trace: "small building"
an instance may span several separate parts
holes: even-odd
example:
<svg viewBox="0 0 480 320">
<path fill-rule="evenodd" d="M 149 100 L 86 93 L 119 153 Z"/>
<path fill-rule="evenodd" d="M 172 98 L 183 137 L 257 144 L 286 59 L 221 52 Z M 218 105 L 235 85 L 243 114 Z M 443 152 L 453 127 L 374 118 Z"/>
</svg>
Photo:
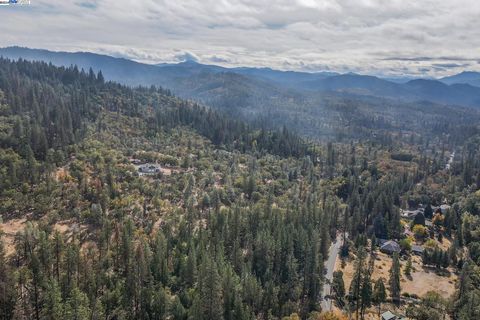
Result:
<svg viewBox="0 0 480 320">
<path fill-rule="evenodd" d="M 396 252 L 399 253 L 401 250 L 400 246 L 397 242 L 393 240 L 389 240 L 382 245 L 381 244 L 380 251 L 388 254 L 392 254 Z"/>
<path fill-rule="evenodd" d="M 161 169 L 160 171 L 161 167 L 157 164 L 145 164 L 138 167 L 138 171 L 140 175 L 154 175 L 160 173 Z"/>
<path fill-rule="evenodd" d="M 399 316 L 394 314 L 390 311 L 385 311 L 381 316 L 381 320 L 406 320 L 406 318 L 402 316 Z"/>
<path fill-rule="evenodd" d="M 396 314 L 395 316 L 392 312 L 389 311 L 384 312 L 381 316 L 381 320 L 397 320 Z"/>
<path fill-rule="evenodd" d="M 418 214 L 422 214 L 424 213 L 424 209 L 422 208 L 418 208 L 420 209 L 410 210 L 401 210 L 401 214 L 402 218 L 408 219 L 409 220 L 413 220 L 417 215 Z"/>
</svg>

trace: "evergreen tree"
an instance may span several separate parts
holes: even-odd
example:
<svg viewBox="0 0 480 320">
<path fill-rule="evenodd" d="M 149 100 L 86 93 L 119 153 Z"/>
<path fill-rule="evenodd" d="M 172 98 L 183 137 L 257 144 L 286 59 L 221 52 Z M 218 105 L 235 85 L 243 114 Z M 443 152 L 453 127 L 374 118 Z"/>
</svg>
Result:
<svg viewBox="0 0 480 320">
<path fill-rule="evenodd" d="M 355 307 L 356 317 L 359 318 L 359 312 L 362 305 L 362 285 L 364 284 L 363 280 L 366 272 L 365 260 L 366 258 L 366 250 L 361 246 L 358 250 L 354 268 L 354 274 L 350 286 L 350 290 L 349 297 L 350 301 L 355 303 Z"/>
<path fill-rule="evenodd" d="M 67 319 L 78 320 L 86 320 L 90 318 L 91 311 L 89 305 L 88 299 L 84 293 L 76 286 L 74 286 L 71 291 L 70 295 L 67 300 L 65 308 L 65 316 Z"/>
<path fill-rule="evenodd" d="M 407 261 L 404 269 L 404 273 L 406 276 L 410 276 L 411 275 L 412 267 L 412 261 L 410 256 Z"/>
<path fill-rule="evenodd" d="M 15 305 L 15 299 L 14 282 L 13 275 L 9 266 L 7 262 L 6 255 L 3 242 L 3 234 L 0 228 L 0 319 L 10 319 L 13 313 Z"/>
<path fill-rule="evenodd" d="M 378 304 L 378 313 L 380 316 L 381 304 L 385 302 L 387 298 L 387 295 L 384 283 L 382 277 L 375 282 L 372 298 L 372 300 L 377 306 Z"/>
<path fill-rule="evenodd" d="M 394 303 L 398 304 L 400 301 L 400 295 L 401 291 L 400 282 L 400 264 L 399 257 L 398 253 L 394 252 L 392 259 L 392 267 L 390 270 L 390 277 L 389 284 L 390 294 Z"/>
<path fill-rule="evenodd" d="M 336 299 L 339 305 L 343 307 L 343 300 L 345 296 L 345 287 L 343 277 L 343 272 L 341 271 L 334 271 L 333 276 L 332 285 L 332 289 L 335 294 Z"/>
<path fill-rule="evenodd" d="M 52 320 L 59 320 L 64 319 L 65 307 L 62 301 L 61 291 L 59 286 L 55 280 L 48 282 L 45 297 L 45 303 L 42 314 L 42 318 Z"/>
<path fill-rule="evenodd" d="M 206 254 L 200 268 L 198 282 L 198 287 L 199 301 L 201 314 L 199 319 L 208 319 L 217 320 L 223 319 L 224 310 L 223 309 L 223 294 L 220 281 L 221 281 L 217 266 L 215 260 L 210 257 Z"/>
</svg>

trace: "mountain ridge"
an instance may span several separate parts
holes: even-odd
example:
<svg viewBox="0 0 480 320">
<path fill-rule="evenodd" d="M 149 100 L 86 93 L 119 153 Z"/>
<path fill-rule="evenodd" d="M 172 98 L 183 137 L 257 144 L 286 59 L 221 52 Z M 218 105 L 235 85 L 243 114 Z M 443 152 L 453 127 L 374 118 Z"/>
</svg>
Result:
<svg viewBox="0 0 480 320">
<path fill-rule="evenodd" d="M 148 65 L 126 59 L 91 53 L 66 53 L 15 47 L 0 49 L 0 55 L 11 59 L 42 60 L 61 67 L 75 65 L 87 71 L 90 67 L 96 72 L 101 70 L 106 80 L 110 80 L 131 86 L 161 86 L 182 98 L 195 100 L 205 105 L 253 123 L 259 127 L 278 128 L 287 125 L 302 134 L 314 138 L 336 135 L 338 126 L 353 125 L 343 131 L 352 136 L 367 136 L 371 134 L 368 128 L 376 130 L 388 124 L 391 129 L 418 128 L 418 124 L 410 124 L 406 121 L 415 121 L 415 114 L 421 112 L 430 114 L 432 118 L 432 125 L 436 125 L 436 112 L 441 113 L 441 122 L 449 124 L 444 115 L 455 110 L 461 118 L 466 108 L 480 109 L 480 88 L 465 84 L 446 84 L 438 80 L 416 79 L 403 83 L 392 82 L 375 76 L 352 74 L 305 73 L 290 71 L 282 71 L 265 68 L 227 68 L 190 61 L 174 64 Z M 404 110 L 414 110 L 407 117 Z"/>
<path fill-rule="evenodd" d="M 472 71 L 463 71 L 461 73 L 446 77 L 440 79 L 438 80 L 446 84 L 468 84 L 472 86 L 479 87 L 480 87 L 480 72 Z"/>
</svg>

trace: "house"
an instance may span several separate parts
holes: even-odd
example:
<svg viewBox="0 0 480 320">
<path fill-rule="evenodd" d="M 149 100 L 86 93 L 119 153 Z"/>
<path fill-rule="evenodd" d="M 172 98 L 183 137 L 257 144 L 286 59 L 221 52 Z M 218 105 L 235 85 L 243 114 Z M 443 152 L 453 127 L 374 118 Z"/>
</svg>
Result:
<svg viewBox="0 0 480 320">
<path fill-rule="evenodd" d="M 400 316 L 396 315 L 389 311 L 385 311 L 381 316 L 381 320 L 405 320 L 407 319 L 402 316 Z"/>
<path fill-rule="evenodd" d="M 397 320 L 396 314 L 395 316 L 392 312 L 389 311 L 384 312 L 381 316 L 381 320 Z"/>
<path fill-rule="evenodd" d="M 418 215 L 416 214 L 424 213 L 424 209 L 422 208 L 418 208 L 420 209 L 412 210 L 401 210 L 401 216 L 406 219 L 411 220 L 412 220 Z"/>
<path fill-rule="evenodd" d="M 392 254 L 396 252 L 399 253 L 401 250 L 400 246 L 396 241 L 392 240 L 386 242 L 380 247 L 380 251 L 388 254 Z"/>
<path fill-rule="evenodd" d="M 140 175 L 154 175 L 160 173 L 161 169 L 159 165 L 157 164 L 145 164 L 138 167 L 139 176 Z"/>
<path fill-rule="evenodd" d="M 447 204 L 443 204 L 439 206 L 436 206 L 432 207 L 433 212 L 435 213 L 439 212 L 443 214 L 446 214 L 451 208 L 451 206 Z"/>
</svg>

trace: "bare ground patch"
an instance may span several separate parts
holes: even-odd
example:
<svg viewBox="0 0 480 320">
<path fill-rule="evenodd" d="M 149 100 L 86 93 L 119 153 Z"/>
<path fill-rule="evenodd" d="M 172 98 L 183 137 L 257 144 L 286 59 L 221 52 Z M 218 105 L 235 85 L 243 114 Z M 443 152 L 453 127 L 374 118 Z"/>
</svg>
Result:
<svg viewBox="0 0 480 320">
<path fill-rule="evenodd" d="M 450 270 L 436 270 L 435 268 L 423 267 L 420 257 L 414 256 L 412 260 L 413 271 L 412 269 L 411 277 L 407 278 L 403 273 L 406 260 L 400 260 L 402 273 L 401 280 L 401 289 L 402 293 L 417 294 L 420 298 L 429 291 L 436 291 L 445 298 L 450 297 L 455 291 L 455 284 L 457 280 L 457 275 Z M 383 277 L 387 288 L 388 286 L 389 272 L 392 265 L 392 261 L 391 257 L 381 252 L 377 252 L 372 277 L 373 281 Z M 346 289 L 348 290 L 354 273 L 353 258 L 346 262 L 345 268 L 341 269 L 341 261 L 339 258 L 336 263 L 335 270 L 341 270 L 344 274 L 344 280 Z"/>
<path fill-rule="evenodd" d="M 3 239 L 7 256 L 14 252 L 14 245 L 15 235 L 20 231 L 24 229 L 27 218 L 21 218 L 19 219 L 11 219 L 7 221 L 0 224 L 0 231 L 3 232 Z"/>
</svg>

